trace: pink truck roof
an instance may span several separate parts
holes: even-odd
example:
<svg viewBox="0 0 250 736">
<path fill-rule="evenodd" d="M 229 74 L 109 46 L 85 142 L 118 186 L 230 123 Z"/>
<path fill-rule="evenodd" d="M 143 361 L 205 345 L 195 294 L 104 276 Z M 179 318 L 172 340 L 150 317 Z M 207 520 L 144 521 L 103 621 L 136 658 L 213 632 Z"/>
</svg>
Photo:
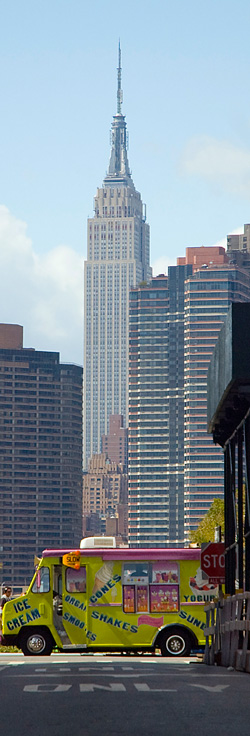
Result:
<svg viewBox="0 0 250 736">
<path fill-rule="evenodd" d="M 199 560 L 201 550 L 198 548 L 173 548 L 144 548 L 136 549 L 123 547 L 125 548 L 92 548 L 88 549 L 86 548 L 79 550 L 81 557 L 102 557 L 103 560 L 127 560 L 140 561 L 153 560 L 157 561 L 190 560 Z M 45 549 L 42 554 L 43 557 L 61 557 L 66 554 L 74 552 L 76 549 Z"/>
</svg>

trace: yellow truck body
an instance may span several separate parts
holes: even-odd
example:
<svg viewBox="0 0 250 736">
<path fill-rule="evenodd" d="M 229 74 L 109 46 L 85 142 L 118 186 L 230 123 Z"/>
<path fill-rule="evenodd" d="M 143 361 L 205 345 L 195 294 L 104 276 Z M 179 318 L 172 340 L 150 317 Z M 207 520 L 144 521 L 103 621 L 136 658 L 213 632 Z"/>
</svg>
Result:
<svg viewBox="0 0 250 736">
<path fill-rule="evenodd" d="M 7 602 L 3 610 L 3 623 L 2 636 L 3 644 L 19 646 L 25 655 L 50 654 L 55 647 L 61 651 L 153 651 L 158 648 L 164 656 L 175 656 L 188 655 L 191 650 L 203 647 L 205 622 L 204 604 L 216 596 L 217 589 L 210 584 L 200 569 L 200 549 L 172 549 L 84 548 L 79 551 L 65 550 L 45 550 L 26 594 Z"/>
</svg>

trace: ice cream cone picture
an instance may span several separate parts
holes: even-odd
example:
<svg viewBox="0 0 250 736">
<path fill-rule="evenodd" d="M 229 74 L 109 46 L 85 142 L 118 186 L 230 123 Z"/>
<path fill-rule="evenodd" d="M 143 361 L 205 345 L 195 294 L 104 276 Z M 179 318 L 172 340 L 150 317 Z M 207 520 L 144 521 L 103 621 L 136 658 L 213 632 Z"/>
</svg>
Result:
<svg viewBox="0 0 250 736">
<path fill-rule="evenodd" d="M 92 592 L 92 595 L 96 593 L 99 590 L 112 579 L 113 573 L 113 567 L 114 563 L 112 562 L 105 562 L 102 566 L 97 572 L 95 576 L 94 584 Z"/>
<path fill-rule="evenodd" d="M 114 603 L 117 596 L 117 588 L 115 587 L 111 589 L 111 599 L 112 603 Z"/>
</svg>

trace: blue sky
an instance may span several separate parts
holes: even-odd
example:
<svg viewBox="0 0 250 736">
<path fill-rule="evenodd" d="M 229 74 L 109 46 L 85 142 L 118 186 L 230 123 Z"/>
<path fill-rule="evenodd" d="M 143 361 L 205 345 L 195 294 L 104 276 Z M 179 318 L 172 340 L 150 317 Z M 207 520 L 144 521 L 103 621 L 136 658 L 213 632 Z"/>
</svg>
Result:
<svg viewBox="0 0 250 736">
<path fill-rule="evenodd" d="M 109 131 L 116 108 L 117 39 L 121 38 L 123 106 L 129 132 L 129 161 L 135 184 L 147 206 L 147 217 L 151 227 L 151 259 L 155 273 L 185 254 L 186 246 L 215 244 L 250 220 L 250 149 L 249 44 L 250 4 L 243 0 L 202 2 L 129 0 L 125 3 L 97 0 L 91 5 L 84 0 L 3 0 L 1 8 L 0 43 L 0 144 L 1 150 L 0 201 L 0 262 L 2 277 L 0 320 L 24 324 L 25 344 L 40 349 L 59 350 L 63 360 L 82 363 L 82 265 L 86 250 L 86 221 L 93 211 L 93 197 L 106 172 L 109 158 Z"/>
</svg>

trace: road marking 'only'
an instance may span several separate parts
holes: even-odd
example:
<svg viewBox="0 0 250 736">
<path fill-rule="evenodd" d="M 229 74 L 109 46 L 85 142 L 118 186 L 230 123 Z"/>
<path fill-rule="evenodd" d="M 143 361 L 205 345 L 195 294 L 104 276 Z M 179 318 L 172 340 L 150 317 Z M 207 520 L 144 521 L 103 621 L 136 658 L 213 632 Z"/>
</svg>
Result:
<svg viewBox="0 0 250 736">
<path fill-rule="evenodd" d="M 72 684 L 39 683 L 41 684 L 33 684 L 25 685 L 23 689 L 24 692 L 35 693 L 39 692 L 43 693 L 47 692 L 56 693 L 63 693 L 67 692 L 72 688 Z M 79 683 L 79 691 L 83 693 L 85 692 L 89 693 L 97 690 L 101 690 L 111 692 L 126 692 L 126 688 L 124 684 L 120 683 L 110 683 L 106 686 L 93 683 Z M 152 688 L 146 683 L 132 683 L 137 691 L 137 692 L 172 693 L 177 692 L 178 689 Z M 200 687 L 214 694 L 222 693 L 230 685 L 219 685 L 212 687 L 192 684 L 193 687 Z"/>
</svg>

